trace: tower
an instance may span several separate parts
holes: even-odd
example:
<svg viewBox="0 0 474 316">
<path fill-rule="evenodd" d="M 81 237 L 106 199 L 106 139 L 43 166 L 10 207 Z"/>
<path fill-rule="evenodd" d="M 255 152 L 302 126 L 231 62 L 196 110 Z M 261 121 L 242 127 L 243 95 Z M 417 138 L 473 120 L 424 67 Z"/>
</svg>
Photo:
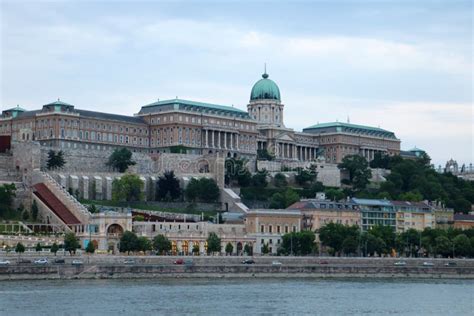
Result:
<svg viewBox="0 0 474 316">
<path fill-rule="evenodd" d="M 269 76 L 265 71 L 260 80 L 255 83 L 251 91 L 250 100 L 248 106 L 247 105 L 249 115 L 261 125 L 280 127 L 284 127 L 283 118 L 283 112 L 284 106 L 281 102 L 280 91 L 276 83 L 269 78 Z"/>
</svg>

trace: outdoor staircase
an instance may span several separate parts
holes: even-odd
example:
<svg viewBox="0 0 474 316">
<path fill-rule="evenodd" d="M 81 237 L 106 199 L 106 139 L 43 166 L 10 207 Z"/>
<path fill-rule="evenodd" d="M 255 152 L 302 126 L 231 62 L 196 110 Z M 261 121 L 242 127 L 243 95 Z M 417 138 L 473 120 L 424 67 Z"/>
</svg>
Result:
<svg viewBox="0 0 474 316">
<path fill-rule="evenodd" d="M 78 222 L 77 224 L 88 224 L 92 215 L 91 214 L 86 207 L 82 204 L 64 188 L 57 182 L 48 174 L 38 170 L 34 170 L 35 174 L 36 184 L 32 187 L 35 187 L 39 184 L 43 184 L 49 191 L 52 194 L 47 196 L 51 197 L 52 196 L 62 204 L 69 213 L 71 213 Z M 39 189 L 43 192 L 46 191 L 43 189 Z"/>
<path fill-rule="evenodd" d="M 223 203 L 227 203 L 228 207 L 229 212 L 248 213 L 249 209 L 246 205 L 241 202 L 241 199 L 232 189 L 228 188 L 223 188 L 222 193 L 221 200 Z"/>
<path fill-rule="evenodd" d="M 44 183 L 38 183 L 33 186 L 35 196 L 37 196 L 65 225 L 72 225 L 81 224 L 80 220 L 59 200 Z"/>
</svg>

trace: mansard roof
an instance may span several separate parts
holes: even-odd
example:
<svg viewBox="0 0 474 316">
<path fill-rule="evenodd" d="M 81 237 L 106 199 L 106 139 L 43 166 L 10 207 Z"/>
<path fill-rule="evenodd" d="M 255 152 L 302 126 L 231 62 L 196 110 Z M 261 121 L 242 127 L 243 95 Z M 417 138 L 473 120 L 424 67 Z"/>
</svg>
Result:
<svg viewBox="0 0 474 316">
<path fill-rule="evenodd" d="M 109 120 L 122 121 L 130 123 L 142 124 L 146 122 L 140 117 L 122 115 L 106 113 L 93 111 L 83 110 L 76 109 L 75 112 L 77 112 L 82 117 L 93 118 L 98 119 Z"/>
<path fill-rule="evenodd" d="M 376 127 L 339 122 L 329 122 L 327 123 L 319 123 L 303 129 L 303 132 L 312 133 L 326 133 L 341 132 L 359 134 L 364 134 L 376 136 L 397 139 L 394 133 L 390 131 Z"/>
<path fill-rule="evenodd" d="M 177 99 L 167 100 L 159 101 L 143 106 L 138 114 L 140 115 L 154 113 L 159 112 L 162 108 L 164 111 L 166 107 L 171 107 L 175 110 L 186 110 L 191 111 L 213 113 L 219 115 L 224 115 L 239 116 L 245 118 L 250 118 L 247 112 L 230 106 L 221 105 L 187 100 Z"/>
</svg>

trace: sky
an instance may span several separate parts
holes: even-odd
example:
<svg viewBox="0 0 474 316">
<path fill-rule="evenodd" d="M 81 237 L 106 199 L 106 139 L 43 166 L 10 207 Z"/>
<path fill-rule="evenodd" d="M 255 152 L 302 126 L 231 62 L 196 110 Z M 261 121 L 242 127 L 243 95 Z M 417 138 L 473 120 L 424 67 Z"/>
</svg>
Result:
<svg viewBox="0 0 474 316">
<path fill-rule="evenodd" d="M 379 127 L 395 132 L 405 150 L 417 147 L 426 150 L 436 165 L 443 164 L 452 157 L 460 163 L 474 163 L 473 72 L 473 9 L 471 1 L 404 1 L 227 1 L 44 1 L 0 0 L 1 41 L 0 54 L 0 109 L 5 109 L 18 105 L 31 110 L 58 99 L 82 109 L 130 115 L 138 112 L 141 106 L 155 101 L 176 98 L 230 105 L 246 110 L 252 86 L 262 75 L 265 62 L 270 78 L 278 84 L 285 107 L 284 117 L 285 125 L 298 131 L 317 123 L 339 121 Z"/>
</svg>

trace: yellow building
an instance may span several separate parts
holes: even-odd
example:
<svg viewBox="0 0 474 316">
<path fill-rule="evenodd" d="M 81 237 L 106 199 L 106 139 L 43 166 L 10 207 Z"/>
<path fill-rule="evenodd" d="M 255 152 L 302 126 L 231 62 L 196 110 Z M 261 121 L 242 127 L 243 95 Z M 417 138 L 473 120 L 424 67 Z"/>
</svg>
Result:
<svg viewBox="0 0 474 316">
<path fill-rule="evenodd" d="M 301 212 L 297 210 L 280 210 L 258 209 L 247 212 L 245 216 L 245 225 L 247 234 L 255 238 L 256 240 L 253 251 L 254 254 L 260 254 L 264 245 L 268 245 L 270 254 L 276 254 L 279 246 L 281 244 L 283 235 L 292 232 L 300 232 L 302 229 Z"/>
<path fill-rule="evenodd" d="M 291 209 L 296 209 L 300 210 L 303 216 L 303 229 L 315 231 L 319 229 L 323 226 L 329 223 L 337 223 L 349 226 L 355 225 L 360 226 L 361 218 L 359 208 L 357 204 L 350 202 L 337 202 L 324 199 L 307 199 L 295 203 L 288 208 Z"/>
<path fill-rule="evenodd" d="M 392 203 L 396 211 L 396 232 L 403 232 L 411 228 L 416 230 L 421 231 L 428 227 L 430 228 L 434 228 L 436 223 L 435 218 L 434 210 L 432 206 L 425 202 L 394 201 L 390 202 Z"/>
</svg>

